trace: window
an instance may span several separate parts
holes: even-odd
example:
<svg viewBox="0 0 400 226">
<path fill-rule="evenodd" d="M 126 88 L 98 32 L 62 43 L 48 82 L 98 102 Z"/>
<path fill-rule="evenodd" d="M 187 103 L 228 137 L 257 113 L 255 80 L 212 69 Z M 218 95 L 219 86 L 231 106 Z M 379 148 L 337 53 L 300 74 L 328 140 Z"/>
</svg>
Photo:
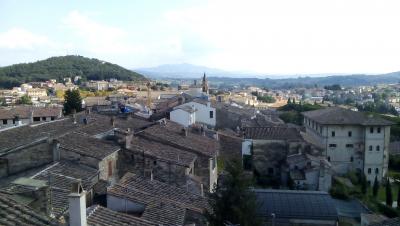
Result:
<svg viewBox="0 0 400 226">
<path fill-rule="evenodd" d="M 379 174 L 379 169 L 377 167 L 375 170 L 375 174 Z"/>
<path fill-rule="evenodd" d="M 373 133 L 374 132 L 374 128 L 372 127 L 370 127 L 370 133 Z"/>
<path fill-rule="evenodd" d="M 368 168 L 368 174 L 371 174 L 371 168 Z"/>
<path fill-rule="evenodd" d="M 42 121 L 46 121 L 46 117 L 42 117 Z"/>
<path fill-rule="evenodd" d="M 380 146 L 378 146 L 380 145 L 376 146 L 376 151 L 380 151 Z"/>
<path fill-rule="evenodd" d="M 330 156 L 327 157 L 328 162 L 332 161 L 331 160 Z"/>
<path fill-rule="evenodd" d="M 210 114 L 210 118 L 213 118 L 213 113 L 215 112 L 211 111 L 208 113 Z"/>
<path fill-rule="evenodd" d="M 353 148 L 353 144 L 346 144 L 346 147 L 349 148 Z"/>
<path fill-rule="evenodd" d="M 353 162 L 354 161 L 354 157 L 352 156 L 351 155 L 350 162 Z"/>
<path fill-rule="evenodd" d="M 51 116 L 51 121 L 54 121 L 55 119 L 55 117 L 53 116 Z"/>
<path fill-rule="evenodd" d="M 273 175 L 274 171 L 274 169 L 272 168 L 268 168 L 268 173 L 269 175 Z"/>
<path fill-rule="evenodd" d="M 329 147 L 336 147 L 338 145 L 334 144 L 329 144 Z"/>
<path fill-rule="evenodd" d="M 332 131 L 331 134 L 332 137 L 335 137 L 335 131 Z"/>
<path fill-rule="evenodd" d="M 381 127 L 378 127 L 377 129 L 377 133 L 381 133 Z"/>
<path fill-rule="evenodd" d="M 348 137 L 352 137 L 352 131 L 348 131 Z"/>
<path fill-rule="evenodd" d="M 9 122 L 8 121 L 7 119 L 3 119 L 2 121 L 4 126 L 5 125 Z"/>
<path fill-rule="evenodd" d="M 108 161 L 108 175 L 109 177 L 112 176 L 112 161 L 110 161 L 112 160 Z"/>
<path fill-rule="evenodd" d="M 320 128 L 320 132 L 322 135 L 323 130 L 322 125 Z"/>
<path fill-rule="evenodd" d="M 40 121 L 40 117 L 35 117 L 34 116 L 33 121 Z"/>
<path fill-rule="evenodd" d="M 373 149 L 372 145 L 369 146 L 369 151 L 372 151 Z"/>
<path fill-rule="evenodd" d="M 154 167 L 155 166 L 157 165 L 157 161 L 155 159 L 153 162 Z"/>
</svg>

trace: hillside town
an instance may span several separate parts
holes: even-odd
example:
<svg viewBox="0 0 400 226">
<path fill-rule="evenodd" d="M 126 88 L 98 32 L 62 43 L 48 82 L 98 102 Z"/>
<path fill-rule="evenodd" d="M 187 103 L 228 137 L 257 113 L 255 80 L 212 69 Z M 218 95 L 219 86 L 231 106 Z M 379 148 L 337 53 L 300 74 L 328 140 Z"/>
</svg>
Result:
<svg viewBox="0 0 400 226">
<path fill-rule="evenodd" d="M 256 218 L 264 225 L 358 225 L 367 226 L 400 224 L 398 207 L 400 171 L 391 164 L 392 159 L 398 159 L 399 150 L 398 122 L 392 119 L 397 117 L 399 108 L 398 85 L 347 88 L 337 87 L 282 89 L 272 90 L 260 87 L 238 87 L 227 90 L 212 86 L 205 73 L 191 84 L 174 87 L 162 82 L 152 81 L 135 83 L 116 80 L 81 82 L 79 77 L 67 78 L 60 82 L 54 81 L 28 83 L 1 92 L 0 129 L 0 225 L 70 225 L 74 226 L 123 225 L 209 225 L 209 214 L 216 211 L 212 196 L 229 181 L 231 162 L 239 161 L 244 177 L 252 182 L 250 189 L 257 203 Z M 78 107 L 68 110 L 69 94 L 78 92 Z M 371 104 L 389 106 L 386 111 L 382 108 L 372 109 Z M 387 201 L 389 186 L 390 190 L 391 203 Z"/>
</svg>

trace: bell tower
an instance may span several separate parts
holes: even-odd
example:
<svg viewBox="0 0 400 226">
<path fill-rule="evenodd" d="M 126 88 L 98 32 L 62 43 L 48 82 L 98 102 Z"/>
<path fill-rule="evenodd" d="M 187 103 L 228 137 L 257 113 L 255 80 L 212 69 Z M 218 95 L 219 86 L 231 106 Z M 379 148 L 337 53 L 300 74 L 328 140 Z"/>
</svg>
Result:
<svg viewBox="0 0 400 226">
<path fill-rule="evenodd" d="M 208 82 L 206 76 L 206 74 L 204 73 L 202 81 L 202 91 L 208 94 Z"/>
</svg>

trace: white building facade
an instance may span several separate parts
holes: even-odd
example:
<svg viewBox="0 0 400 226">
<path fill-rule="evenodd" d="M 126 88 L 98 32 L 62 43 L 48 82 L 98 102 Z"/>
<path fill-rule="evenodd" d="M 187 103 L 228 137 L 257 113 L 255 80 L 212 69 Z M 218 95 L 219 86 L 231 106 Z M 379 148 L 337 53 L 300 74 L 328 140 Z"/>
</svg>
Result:
<svg viewBox="0 0 400 226">
<path fill-rule="evenodd" d="M 332 165 L 335 172 L 339 174 L 344 174 L 350 171 L 357 171 L 364 172 L 369 183 L 373 184 L 375 177 L 380 181 L 387 175 L 388 169 L 389 152 L 390 130 L 391 122 L 383 119 L 366 115 L 361 112 L 355 112 L 350 110 L 338 108 L 328 108 L 320 110 L 312 111 L 303 113 L 304 117 L 304 125 L 306 129 L 306 135 L 311 138 L 312 143 L 318 146 L 323 150 L 323 154 Z"/>
<path fill-rule="evenodd" d="M 181 106 L 188 106 L 193 108 L 196 109 L 195 122 L 200 124 L 204 124 L 211 127 L 215 127 L 216 125 L 216 111 L 215 107 L 212 107 L 211 102 L 206 100 L 198 99 L 196 99 L 192 101 L 184 104 Z"/>
<path fill-rule="evenodd" d="M 180 106 L 174 108 L 174 110 L 170 112 L 170 120 L 175 122 L 185 127 L 188 127 L 194 124 L 195 124 L 196 114 L 196 109 L 189 106 L 184 106 L 180 105 Z"/>
</svg>

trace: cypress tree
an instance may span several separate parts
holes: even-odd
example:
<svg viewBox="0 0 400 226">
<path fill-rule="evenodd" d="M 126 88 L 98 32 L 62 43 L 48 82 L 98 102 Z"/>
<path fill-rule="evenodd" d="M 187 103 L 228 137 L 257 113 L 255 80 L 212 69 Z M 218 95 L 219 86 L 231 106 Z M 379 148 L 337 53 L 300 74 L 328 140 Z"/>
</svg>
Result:
<svg viewBox="0 0 400 226">
<path fill-rule="evenodd" d="M 397 203 L 397 208 L 400 209 L 400 186 L 399 184 L 398 189 Z"/>
<path fill-rule="evenodd" d="M 366 177 L 364 173 L 361 173 L 361 179 L 360 177 L 361 187 L 361 192 L 365 195 L 367 192 L 367 184 Z"/>
<path fill-rule="evenodd" d="M 376 176 L 374 181 L 373 188 L 373 197 L 375 197 L 376 199 L 379 189 L 379 183 L 377 179 L 377 178 Z"/>
<path fill-rule="evenodd" d="M 392 194 L 391 185 L 389 179 L 390 178 L 387 178 L 386 187 L 386 205 L 387 205 L 391 207 L 393 203 L 393 199 Z"/>
<path fill-rule="evenodd" d="M 291 104 L 291 98 L 289 96 L 287 103 L 287 104 Z"/>
<path fill-rule="evenodd" d="M 68 90 L 65 92 L 64 99 L 64 110 L 66 115 L 70 114 L 74 112 L 78 112 L 82 111 L 82 100 L 80 95 L 79 90 Z"/>
</svg>

